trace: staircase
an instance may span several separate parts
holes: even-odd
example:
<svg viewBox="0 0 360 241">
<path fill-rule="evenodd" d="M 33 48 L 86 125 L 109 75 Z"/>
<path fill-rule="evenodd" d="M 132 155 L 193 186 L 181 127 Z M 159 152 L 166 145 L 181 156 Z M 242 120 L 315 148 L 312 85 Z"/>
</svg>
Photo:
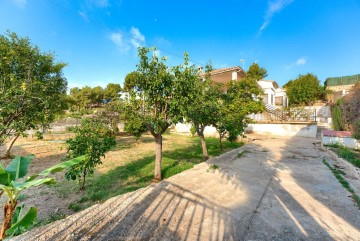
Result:
<svg viewBox="0 0 360 241">
<path fill-rule="evenodd" d="M 277 109 L 275 106 L 268 104 L 266 104 L 265 107 L 266 111 L 271 115 L 269 115 L 271 120 L 286 121 L 288 118 L 288 114 L 282 110 L 281 109 Z"/>
<path fill-rule="evenodd" d="M 318 122 L 317 127 L 317 134 L 316 138 L 321 138 L 322 131 L 325 130 L 330 130 L 332 129 L 331 125 L 330 125 L 327 123 L 322 123 Z"/>
</svg>

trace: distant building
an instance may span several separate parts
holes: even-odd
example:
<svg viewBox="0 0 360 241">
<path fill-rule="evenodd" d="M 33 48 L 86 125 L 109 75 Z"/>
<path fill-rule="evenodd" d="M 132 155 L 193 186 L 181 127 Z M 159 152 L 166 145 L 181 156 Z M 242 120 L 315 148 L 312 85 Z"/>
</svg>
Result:
<svg viewBox="0 0 360 241">
<path fill-rule="evenodd" d="M 270 104 L 273 108 L 278 107 L 288 107 L 288 100 L 285 89 L 280 88 L 276 82 L 272 80 L 258 80 L 258 85 L 264 90 L 264 95 L 262 96 L 264 104 L 269 106 Z M 245 71 L 239 66 L 233 66 L 235 67 L 224 68 L 212 70 L 210 74 L 211 76 L 211 80 L 215 82 L 224 84 L 223 90 L 226 91 L 226 84 L 230 81 L 241 81 L 246 75 Z M 202 67 L 199 67 L 198 71 L 200 76 L 204 79 L 205 78 L 205 74 Z"/>
<path fill-rule="evenodd" d="M 286 90 L 282 88 L 279 88 L 278 84 L 275 81 L 271 80 L 259 80 L 258 83 L 264 91 L 264 95 L 262 96 L 264 104 L 279 107 L 287 107 L 288 105 L 288 99 L 286 94 Z"/>
<path fill-rule="evenodd" d="M 352 88 L 356 83 L 360 81 L 360 74 L 356 75 L 348 76 L 337 77 L 327 78 L 325 82 L 325 87 L 326 97 L 328 101 L 335 102 L 339 99 L 346 95 Z"/>
<path fill-rule="evenodd" d="M 211 76 L 211 80 L 218 83 L 222 83 L 224 85 L 223 89 L 226 90 L 226 85 L 228 82 L 232 80 L 239 81 L 244 78 L 245 78 L 246 74 L 244 70 L 242 68 L 238 66 L 233 66 L 235 67 L 224 68 L 212 70 L 210 74 Z M 205 73 L 203 73 L 203 68 L 200 66 L 198 70 L 200 75 L 204 80 L 205 76 Z"/>
</svg>

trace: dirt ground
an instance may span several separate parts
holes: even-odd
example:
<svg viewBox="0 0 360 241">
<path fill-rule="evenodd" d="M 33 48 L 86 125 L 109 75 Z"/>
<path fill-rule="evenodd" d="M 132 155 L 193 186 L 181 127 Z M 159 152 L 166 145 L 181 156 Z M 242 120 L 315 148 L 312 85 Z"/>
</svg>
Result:
<svg viewBox="0 0 360 241">
<path fill-rule="evenodd" d="M 350 198 L 350 193 L 344 189 L 327 167 L 322 162 L 323 158 L 329 159 L 328 154 L 318 148 L 318 140 L 309 138 L 259 137 L 249 144 L 197 165 L 193 168 L 161 182 L 114 198 L 44 227 L 33 230 L 15 239 L 28 241 L 35 240 L 340 240 L 355 241 L 360 240 L 360 210 Z M 359 179 L 351 182 L 358 183 Z"/>
<path fill-rule="evenodd" d="M 60 219 L 75 213 L 75 212 L 68 208 L 70 204 L 79 199 L 80 193 L 77 182 L 73 181 L 67 181 L 64 176 L 64 171 L 50 176 L 55 177 L 58 183 L 53 186 L 44 186 L 27 189 L 21 193 L 18 203 L 19 205 L 24 204 L 27 208 L 33 206 L 38 207 L 38 218 L 40 222 L 49 222 Z M 48 168 L 61 162 L 66 155 L 66 147 L 65 140 L 72 136 L 72 134 L 53 134 L 46 135 L 44 140 L 37 140 L 31 137 L 18 139 L 13 147 L 12 154 L 16 156 L 20 155 L 27 156 L 34 153 L 35 157 L 30 164 L 28 175 L 36 174 Z M 106 153 L 106 157 L 102 158 L 103 164 L 97 167 L 95 176 L 105 173 L 119 166 L 145 155 L 154 153 L 154 141 L 152 136 L 148 135 L 144 135 L 140 140 L 136 141 L 134 137 L 130 136 L 122 136 L 117 138 L 117 146 L 110 151 Z M 179 148 L 179 146 L 183 147 L 191 144 L 187 136 L 171 135 L 164 137 L 163 150 L 170 150 L 174 148 L 174 141 Z M 0 146 L 0 156 L 5 154 L 6 146 Z M 7 166 L 11 159 L 1 160 L 2 166 Z M 6 196 L 1 196 L 0 203 L 4 202 Z M 4 218 L 0 215 L 0 222 Z"/>
</svg>

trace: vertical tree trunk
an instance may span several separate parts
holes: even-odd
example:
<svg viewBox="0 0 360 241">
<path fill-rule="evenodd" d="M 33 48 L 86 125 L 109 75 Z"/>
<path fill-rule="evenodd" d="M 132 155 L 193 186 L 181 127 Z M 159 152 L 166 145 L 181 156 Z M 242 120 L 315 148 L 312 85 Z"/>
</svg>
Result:
<svg viewBox="0 0 360 241">
<path fill-rule="evenodd" d="M 160 181 L 162 178 L 161 172 L 162 160 L 162 136 L 163 135 L 159 134 L 155 136 L 156 146 L 156 156 L 155 163 L 154 178 L 155 180 Z"/>
<path fill-rule="evenodd" d="M 219 133 L 219 140 L 220 146 L 220 150 L 223 151 L 222 137 L 221 133 L 220 135 Z"/>
<path fill-rule="evenodd" d="M 11 226 L 11 224 L 13 216 L 16 206 L 16 200 L 15 203 L 13 203 L 7 202 L 4 206 L 3 210 L 4 214 L 4 219 L 2 223 L 1 233 L 0 234 L 0 240 L 3 240 L 6 236 L 6 230 L 8 230 Z"/>
<path fill-rule="evenodd" d="M 85 189 L 85 185 L 87 172 L 86 167 L 83 173 L 83 178 L 81 186 L 80 185 L 80 190 L 84 190 Z"/>
<path fill-rule="evenodd" d="M 11 151 L 13 146 L 15 142 L 18 138 L 20 135 L 21 134 L 17 134 L 12 140 L 8 148 L 7 149 L 6 153 L 5 154 L 4 158 L 10 158 Z"/>
<path fill-rule="evenodd" d="M 209 159 L 209 157 L 208 153 L 205 139 L 203 131 L 201 131 L 199 137 L 200 135 L 202 148 L 203 153 L 203 157 L 205 161 Z"/>
</svg>

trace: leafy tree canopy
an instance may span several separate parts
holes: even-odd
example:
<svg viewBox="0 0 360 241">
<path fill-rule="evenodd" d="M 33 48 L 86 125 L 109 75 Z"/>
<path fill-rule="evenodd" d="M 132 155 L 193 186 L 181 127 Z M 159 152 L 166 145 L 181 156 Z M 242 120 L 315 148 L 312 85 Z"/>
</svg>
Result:
<svg viewBox="0 0 360 241">
<path fill-rule="evenodd" d="M 305 75 L 300 75 L 296 80 L 291 80 L 283 86 L 286 88 L 286 92 L 289 99 L 289 105 L 295 106 L 298 105 L 311 105 L 317 100 L 322 98 L 323 89 L 318 78 L 314 75 L 309 73 Z"/>
<path fill-rule="evenodd" d="M 125 127 L 133 133 L 138 136 L 145 130 L 149 131 L 155 137 L 156 145 L 155 179 L 161 179 L 162 142 L 162 135 L 171 124 L 175 124 L 183 120 L 183 110 L 187 103 L 190 94 L 189 89 L 193 79 L 197 72 L 194 66 L 189 66 L 187 53 L 185 53 L 184 63 L 178 66 L 170 67 L 166 64 L 166 57 L 160 58 L 154 54 L 150 57 L 150 51 L 156 51 L 156 48 L 138 48 L 140 60 L 135 74 L 128 75 L 127 82 L 132 84 L 130 85 L 125 84 L 125 89 L 129 90 L 129 94 L 124 106 L 124 111 Z M 137 76 L 129 81 L 130 76 Z"/>
<path fill-rule="evenodd" d="M 62 70 L 66 66 L 64 63 L 55 61 L 54 53 L 41 53 L 39 48 L 31 44 L 29 39 L 20 37 L 16 33 L 8 32 L 4 35 L 0 35 L 0 115 L 0 144 L 2 144 L 7 137 L 15 133 L 22 133 L 29 129 L 38 127 L 40 125 L 46 125 L 53 121 L 56 115 L 62 112 L 66 107 L 66 94 L 67 82 L 63 75 Z"/>
<path fill-rule="evenodd" d="M 267 70 L 264 68 L 260 67 L 257 63 L 253 63 L 249 68 L 249 69 L 246 74 L 246 77 L 250 79 L 255 79 L 257 81 L 263 79 L 267 77 Z"/>
</svg>

